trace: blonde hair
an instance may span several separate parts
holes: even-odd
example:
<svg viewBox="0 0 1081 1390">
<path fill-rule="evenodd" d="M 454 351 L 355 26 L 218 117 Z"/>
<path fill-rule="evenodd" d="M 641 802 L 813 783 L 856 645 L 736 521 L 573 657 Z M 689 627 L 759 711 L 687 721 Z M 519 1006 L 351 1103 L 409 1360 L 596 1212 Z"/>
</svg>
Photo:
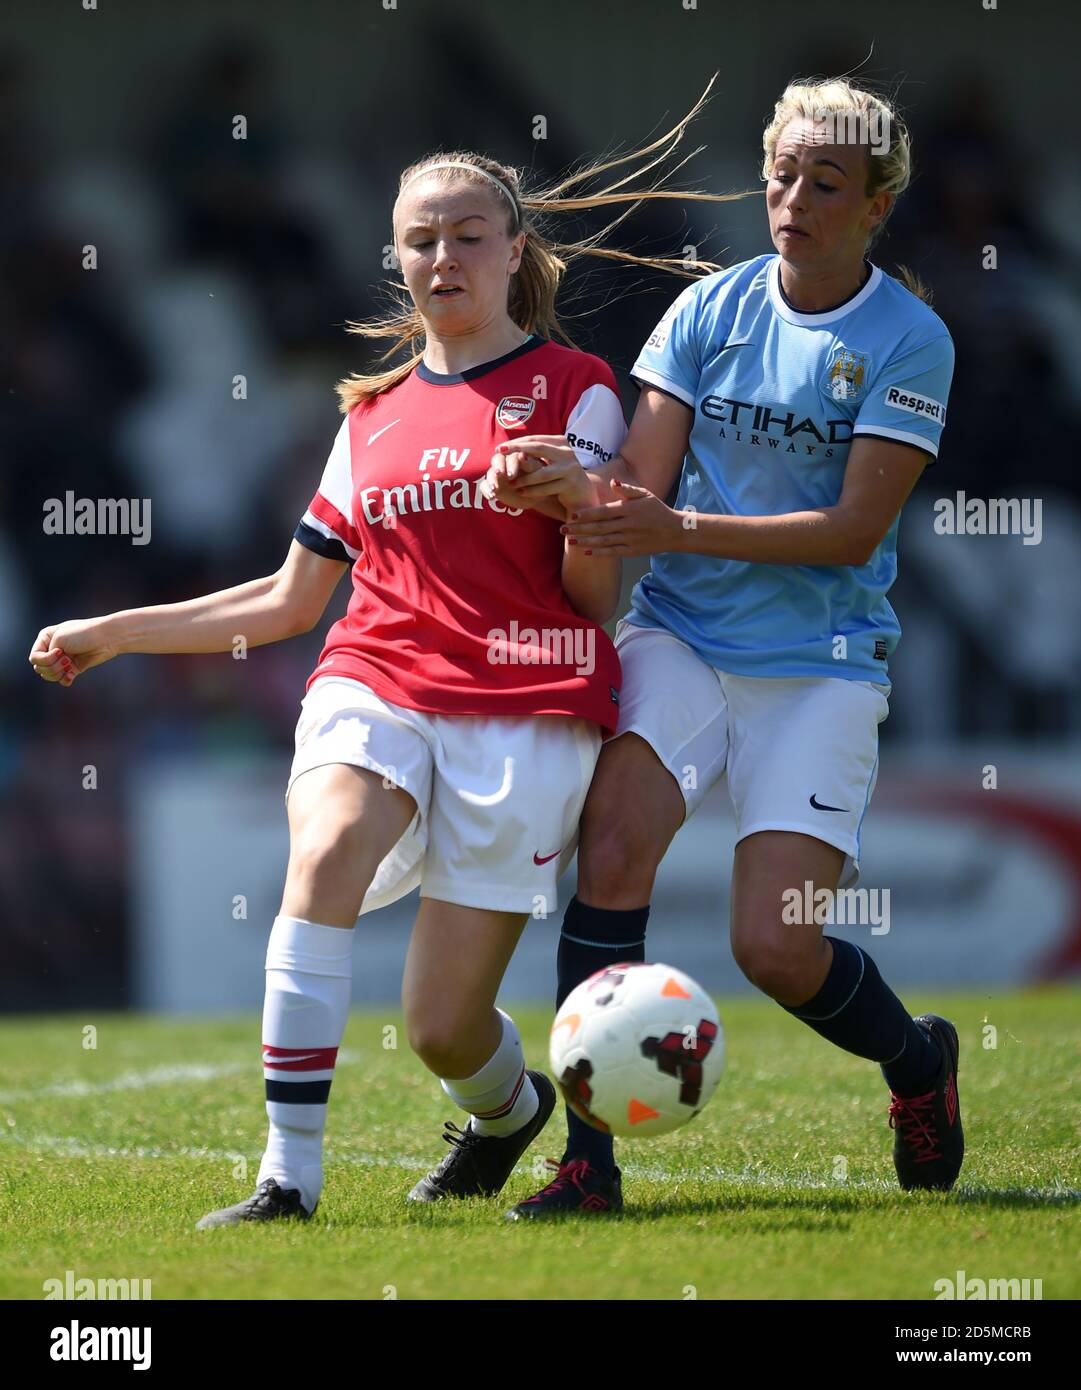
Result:
<svg viewBox="0 0 1081 1390">
<path fill-rule="evenodd" d="M 802 119 L 819 122 L 829 118 L 840 118 L 847 129 L 853 121 L 861 135 L 860 143 L 868 142 L 868 169 L 865 195 L 871 198 L 882 192 L 891 193 L 892 200 L 885 216 L 869 233 L 866 250 L 870 249 L 881 235 L 899 197 L 909 185 L 912 171 L 911 142 L 909 132 L 895 105 L 872 91 L 857 87 L 844 78 L 794 80 L 788 85 L 775 106 L 774 113 L 763 133 L 764 158 L 761 176 L 766 181 L 771 176 L 778 139 L 790 121 Z M 928 287 L 906 266 L 897 266 L 898 277 L 913 294 L 929 304 L 931 296 Z M 871 150 L 868 133 L 883 128 L 887 132 L 886 147 L 881 154 Z"/>
<path fill-rule="evenodd" d="M 672 199 L 721 203 L 750 196 L 747 192 L 716 194 L 667 188 L 664 176 L 648 187 L 619 191 L 664 161 L 678 146 L 691 120 L 703 109 L 716 78 L 716 73 L 695 105 L 669 132 L 650 144 L 619 157 L 589 165 L 549 186 L 530 191 L 523 187 L 520 171 L 473 151 L 433 152 L 401 172 L 398 191 L 431 166 L 452 162 L 472 166 L 477 174 L 461 168 L 432 168 L 431 179 L 448 186 L 463 180 L 485 190 L 507 215 L 507 236 L 527 232 L 520 265 L 511 279 L 507 307 L 510 318 L 522 330 L 558 340 L 576 349 L 556 311 L 555 300 L 562 279 L 570 263 L 585 256 L 660 269 L 690 279 L 722 269 L 712 261 L 687 258 L 644 256 L 602 244 L 610 232 L 645 201 Z M 382 393 L 407 378 L 423 357 L 424 321 L 402 285 L 389 282 L 398 299 L 392 308 L 365 322 L 347 322 L 347 331 L 364 337 L 396 340 L 379 359 L 381 363 L 406 349 L 406 359 L 380 373 L 351 375 L 336 385 L 342 414 L 361 401 Z M 547 218 L 564 213 L 628 203 L 627 209 L 591 236 L 562 243 L 549 234 Z M 569 190 L 622 166 L 655 156 L 647 164 L 594 193 L 568 194 Z M 511 202 L 493 184 L 494 179 L 506 186 Z M 699 147 L 679 162 L 677 170 L 704 147 Z"/>
</svg>

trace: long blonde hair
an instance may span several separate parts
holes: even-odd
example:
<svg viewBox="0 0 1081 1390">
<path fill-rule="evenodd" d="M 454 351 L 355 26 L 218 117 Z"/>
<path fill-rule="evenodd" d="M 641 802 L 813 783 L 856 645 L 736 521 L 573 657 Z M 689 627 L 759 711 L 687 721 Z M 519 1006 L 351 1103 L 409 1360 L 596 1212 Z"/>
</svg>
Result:
<svg viewBox="0 0 1081 1390">
<path fill-rule="evenodd" d="M 844 78 L 798 79 L 788 84 L 775 106 L 774 112 L 763 133 L 764 160 L 760 177 L 767 181 L 772 173 L 777 143 L 785 127 L 793 120 L 821 121 L 826 117 L 854 118 L 858 129 L 866 132 L 884 128 L 888 133 L 886 148 L 881 154 L 868 150 L 868 170 L 865 196 L 873 197 L 882 192 L 893 194 L 891 204 L 882 220 L 871 230 L 867 243 L 868 251 L 882 234 L 899 197 L 909 185 L 912 171 L 911 140 L 906 126 L 895 104 L 872 91 L 855 86 Z M 930 303 L 931 292 L 915 273 L 905 266 L 897 266 L 898 277 L 907 289 L 925 302 Z"/>
<path fill-rule="evenodd" d="M 434 152 L 401 171 L 399 189 L 430 166 L 447 161 L 472 165 L 482 172 L 475 176 L 462 169 L 435 169 L 430 177 L 447 185 L 463 180 L 486 190 L 506 211 L 508 237 L 527 232 L 520 267 L 511 279 L 507 309 L 517 327 L 577 347 L 558 316 L 554 300 L 569 264 L 583 256 L 659 269 L 691 279 L 723 268 L 710 260 L 640 255 L 601 243 L 642 202 L 672 199 L 721 203 L 750 196 L 747 192 L 717 194 L 666 188 L 664 176 L 646 187 L 619 191 L 664 161 L 677 148 L 691 120 L 702 110 L 717 79 L 716 73 L 693 108 L 667 133 L 646 146 L 604 162 L 589 164 L 550 186 L 529 190 L 523 187 L 520 171 L 473 151 Z M 405 349 L 409 355 L 395 366 L 373 374 L 352 374 L 336 386 L 343 414 L 359 402 L 386 391 L 406 378 L 423 358 L 424 321 L 402 285 L 390 283 L 398 303 L 367 321 L 348 321 L 347 332 L 370 338 L 395 339 L 378 361 L 383 362 Z M 560 242 L 547 233 L 548 216 L 620 204 L 632 205 L 597 232 L 578 241 Z M 566 192 L 619 167 L 645 159 L 650 161 L 597 192 L 570 194 Z M 483 173 L 499 178 L 512 194 L 514 209 Z M 681 159 L 677 170 L 704 147 L 700 147 Z"/>
</svg>

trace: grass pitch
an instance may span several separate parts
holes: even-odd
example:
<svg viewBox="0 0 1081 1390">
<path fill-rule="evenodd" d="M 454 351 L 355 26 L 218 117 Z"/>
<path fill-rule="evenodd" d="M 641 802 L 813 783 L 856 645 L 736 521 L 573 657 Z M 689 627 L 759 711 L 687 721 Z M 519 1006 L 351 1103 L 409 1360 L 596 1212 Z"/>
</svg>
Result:
<svg viewBox="0 0 1081 1390">
<path fill-rule="evenodd" d="M 265 1135 L 258 1018 L 182 1021 L 128 1015 L 15 1018 L 0 1022 L 0 1298 L 41 1300 L 47 1278 L 150 1279 L 153 1299 L 623 1299 L 747 1298 L 932 1299 L 938 1278 L 1042 1278 L 1045 1300 L 1081 1297 L 1081 990 L 1055 990 L 905 998 L 914 1013 L 930 1007 L 957 1023 L 961 1042 L 959 1085 L 968 1155 L 953 1194 L 902 1194 L 893 1175 L 886 1091 L 876 1066 L 839 1052 L 765 1000 L 721 1000 L 728 1064 L 717 1094 L 700 1116 L 675 1136 L 618 1144 L 627 1208 L 623 1216 L 535 1226 L 504 1222 L 503 1211 L 547 1180 L 536 1163 L 562 1151 L 561 1107 L 498 1198 L 414 1208 L 404 1194 L 446 1151 L 440 1135 L 444 1118 L 466 1123 L 405 1045 L 401 1019 L 389 1009 L 355 1013 L 350 1018 L 331 1096 L 323 1197 L 313 1221 L 197 1232 L 200 1215 L 251 1194 Z M 514 1010 L 532 1065 L 546 1059 L 550 1008 Z M 96 1049 L 83 1048 L 86 1026 L 96 1027 Z"/>
</svg>

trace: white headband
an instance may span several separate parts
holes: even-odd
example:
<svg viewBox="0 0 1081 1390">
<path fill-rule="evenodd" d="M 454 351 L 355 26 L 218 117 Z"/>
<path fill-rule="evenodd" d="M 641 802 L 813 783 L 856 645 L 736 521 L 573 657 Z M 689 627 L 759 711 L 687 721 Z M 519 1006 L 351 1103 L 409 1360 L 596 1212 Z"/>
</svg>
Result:
<svg viewBox="0 0 1081 1390">
<path fill-rule="evenodd" d="M 402 185 L 402 189 L 417 178 L 441 168 L 459 168 L 482 176 L 497 186 L 505 195 L 511 203 L 517 222 L 518 216 L 518 209 L 515 199 L 507 187 L 501 180 L 475 165 L 460 161 L 444 161 L 427 166 L 413 175 Z"/>
</svg>

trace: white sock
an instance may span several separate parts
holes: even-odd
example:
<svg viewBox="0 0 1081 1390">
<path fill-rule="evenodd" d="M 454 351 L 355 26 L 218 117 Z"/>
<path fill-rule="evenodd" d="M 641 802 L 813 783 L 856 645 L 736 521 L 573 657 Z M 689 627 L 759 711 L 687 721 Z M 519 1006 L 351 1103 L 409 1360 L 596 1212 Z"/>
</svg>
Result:
<svg viewBox="0 0 1081 1390">
<path fill-rule="evenodd" d="M 338 1050 L 348 1016 L 351 992 L 353 930 L 314 923 L 299 918 L 277 916 L 272 927 L 266 955 L 266 989 L 263 1016 L 263 1058 L 269 1133 L 256 1184 L 273 1177 L 283 1189 L 297 1188 L 306 1211 L 313 1211 L 322 1188 L 322 1145 L 330 1087 Z"/>
<path fill-rule="evenodd" d="M 482 1135 L 507 1136 L 522 1128 L 536 1113 L 539 1101 L 531 1080 L 526 1074 L 520 1036 L 514 1022 L 504 1011 L 497 1009 L 503 1023 L 502 1039 L 495 1052 L 474 1075 L 463 1079 L 442 1079 L 441 1084 L 445 1092 L 458 1106 L 472 1115 L 471 1129 Z"/>
</svg>

